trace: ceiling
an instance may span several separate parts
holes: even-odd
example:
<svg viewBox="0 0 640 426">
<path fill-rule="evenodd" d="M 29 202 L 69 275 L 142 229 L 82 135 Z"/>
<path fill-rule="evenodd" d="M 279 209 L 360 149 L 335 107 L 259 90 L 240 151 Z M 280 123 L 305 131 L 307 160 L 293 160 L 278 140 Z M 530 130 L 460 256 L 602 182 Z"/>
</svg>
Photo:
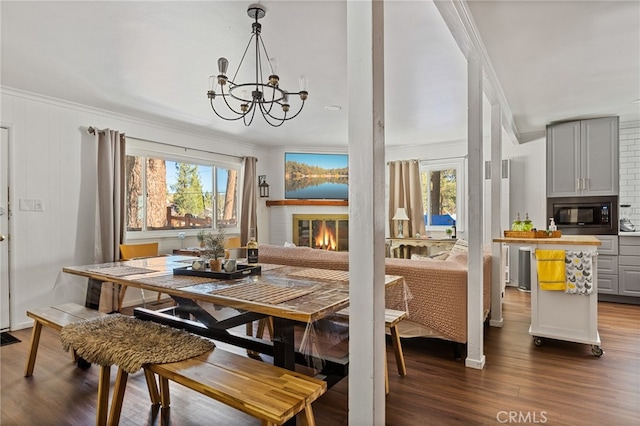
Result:
<svg viewBox="0 0 640 426">
<path fill-rule="evenodd" d="M 245 14 L 249 1 L 98 2 L 1 1 L 1 86 L 26 91 L 114 112 L 202 130 L 265 146 L 345 147 L 347 143 L 347 97 L 346 1 L 264 1 L 268 14 L 261 20 L 263 40 L 270 55 L 278 59 L 281 88 L 298 91 L 298 74 L 309 76 L 309 98 L 300 116 L 278 128 L 268 127 L 259 116 L 249 128 L 238 122 L 224 122 L 213 115 L 207 99 L 208 75 L 217 74 L 217 57 L 229 58 L 229 75 L 234 71 L 250 37 L 252 20 Z M 470 14 L 492 64 L 522 141 L 541 134 L 549 122 L 606 115 L 621 115 L 621 121 L 640 121 L 640 90 L 640 1 L 519 1 L 459 2 Z M 466 136 L 466 61 L 438 10 L 432 1 L 385 1 L 385 141 L 389 147 L 464 140 Z M 339 111 L 326 110 L 327 106 L 341 106 Z"/>
</svg>

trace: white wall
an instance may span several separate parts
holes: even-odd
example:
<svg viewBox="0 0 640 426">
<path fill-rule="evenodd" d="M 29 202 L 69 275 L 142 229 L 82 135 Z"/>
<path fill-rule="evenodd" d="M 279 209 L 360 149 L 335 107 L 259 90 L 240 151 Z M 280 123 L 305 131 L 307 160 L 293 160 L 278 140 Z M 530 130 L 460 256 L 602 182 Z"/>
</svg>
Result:
<svg viewBox="0 0 640 426">
<path fill-rule="evenodd" d="M 544 137 L 536 140 L 518 145 L 514 145 L 510 143 L 503 143 L 503 155 L 511 160 L 510 197 L 509 215 L 512 223 L 518 212 L 523 220 L 527 212 L 536 229 L 546 229 L 547 220 L 546 215 L 546 139 Z M 510 286 L 518 286 L 518 250 L 510 250 Z"/>
<path fill-rule="evenodd" d="M 29 94 L 3 89 L 1 95 L 1 112 L 0 125 L 9 128 L 10 169 L 9 174 L 11 209 L 10 232 L 10 253 L 11 329 L 30 327 L 32 321 L 24 315 L 27 309 L 66 302 L 85 303 L 86 280 L 61 273 L 62 266 L 93 264 L 95 203 L 94 192 L 95 149 L 86 130 L 88 126 L 117 129 L 132 137 L 171 144 L 178 144 L 197 149 L 238 156 L 252 155 L 259 158 L 263 153 L 248 145 L 214 135 L 137 119 L 81 106 L 33 96 Z M 44 212 L 22 211 L 18 208 L 20 199 L 41 199 L 44 203 Z M 163 254 L 180 247 L 180 241 L 175 237 L 160 240 L 160 249 Z M 258 171 L 262 174 L 267 165 L 259 161 Z M 127 296 L 140 298 L 140 292 L 132 291 Z M 184 240 L 186 245 L 195 245 L 195 241 Z"/>
<path fill-rule="evenodd" d="M 267 217 L 268 226 L 261 228 L 259 238 L 260 242 L 278 245 L 293 241 L 293 234 L 292 229 L 293 225 L 292 218 L 293 214 L 310 214 L 314 213 L 325 214 L 348 214 L 348 206 L 278 206 L 266 207 L 266 202 L 260 202 L 266 212 L 262 217 Z M 333 153 L 347 154 L 347 150 L 328 150 L 322 147 L 313 148 L 307 147 L 283 147 L 277 149 L 273 149 L 263 155 L 260 161 L 268 164 L 267 181 L 270 186 L 270 200 L 284 200 L 284 152 Z M 265 233 L 262 229 L 266 229 Z"/>
<path fill-rule="evenodd" d="M 640 230 L 640 122 L 620 123 L 620 195 L 619 200 L 620 204 L 631 204 L 631 210 L 630 218 L 632 222 L 636 227 L 636 230 Z"/>
</svg>

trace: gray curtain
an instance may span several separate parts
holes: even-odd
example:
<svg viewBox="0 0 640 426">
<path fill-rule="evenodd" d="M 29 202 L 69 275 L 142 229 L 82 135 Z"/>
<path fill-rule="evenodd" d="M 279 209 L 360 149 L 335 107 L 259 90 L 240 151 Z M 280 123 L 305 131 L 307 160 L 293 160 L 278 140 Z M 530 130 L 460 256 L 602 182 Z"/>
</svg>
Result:
<svg viewBox="0 0 640 426">
<path fill-rule="evenodd" d="M 424 213 L 422 198 L 422 191 L 420 175 L 420 168 L 418 160 L 401 160 L 388 162 L 389 170 L 389 209 L 388 213 L 390 234 L 391 237 L 396 237 L 398 228 L 396 222 L 390 219 L 395 215 L 397 208 L 405 208 L 410 221 L 403 223 L 403 233 L 406 238 L 415 237 L 416 233 L 425 234 Z"/>
<path fill-rule="evenodd" d="M 244 157 L 243 161 L 244 171 L 243 193 L 240 222 L 241 226 L 241 243 L 245 247 L 249 239 L 249 233 L 250 229 L 255 229 L 255 236 L 257 241 L 259 241 L 258 237 L 257 220 L 257 176 L 256 167 L 257 159 L 254 157 Z"/>
<path fill-rule="evenodd" d="M 124 200 L 125 194 L 125 134 L 115 130 L 100 130 L 89 128 L 89 132 L 93 134 L 97 149 L 96 167 L 97 175 L 94 262 L 99 263 L 113 262 L 119 260 L 119 245 L 124 242 L 125 222 Z M 98 305 L 100 311 L 111 312 L 117 309 L 120 286 L 113 283 L 102 283 Z M 95 289 L 96 283 L 90 283 Z"/>
</svg>

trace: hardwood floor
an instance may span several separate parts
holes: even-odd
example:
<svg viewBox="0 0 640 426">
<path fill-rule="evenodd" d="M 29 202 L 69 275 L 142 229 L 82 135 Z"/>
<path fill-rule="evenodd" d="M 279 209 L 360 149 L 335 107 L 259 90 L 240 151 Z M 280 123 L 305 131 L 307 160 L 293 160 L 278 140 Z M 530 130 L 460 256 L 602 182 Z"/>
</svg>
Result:
<svg viewBox="0 0 640 426">
<path fill-rule="evenodd" d="M 409 376 L 397 377 L 393 352 L 388 344 L 388 356 L 391 391 L 386 400 L 386 425 L 481 425 L 521 423 L 559 425 L 637 425 L 640 417 L 640 306 L 599 302 L 599 330 L 605 355 L 598 359 L 592 355 L 590 346 L 546 339 L 541 347 L 535 347 L 529 334 L 529 294 L 508 288 L 504 304 L 504 328 L 486 327 L 484 350 L 487 362 L 483 371 L 466 368 L 463 361 L 453 359 L 451 342 L 428 339 L 402 339 Z M 80 370 L 72 364 L 70 355 L 63 352 L 58 334 L 45 327 L 42 336 L 34 376 L 26 380 L 23 376 L 31 329 L 11 332 L 23 342 L 1 347 L 1 425 L 90 425 L 95 423 L 95 406 L 98 368 Z M 258 425 L 257 420 L 177 385 L 172 386 L 172 408 L 163 419 L 150 405 L 143 374 L 139 373 L 130 376 L 123 407 L 121 425 L 165 424 L 176 425 Z M 344 379 L 313 404 L 318 425 L 347 425 L 348 381 Z M 115 367 L 111 377 L 115 381 Z"/>
</svg>

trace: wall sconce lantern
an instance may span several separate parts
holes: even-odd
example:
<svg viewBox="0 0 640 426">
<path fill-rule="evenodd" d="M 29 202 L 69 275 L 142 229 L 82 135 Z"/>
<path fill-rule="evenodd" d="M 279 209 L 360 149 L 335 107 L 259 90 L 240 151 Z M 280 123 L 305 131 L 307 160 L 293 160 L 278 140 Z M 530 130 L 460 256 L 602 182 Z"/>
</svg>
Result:
<svg viewBox="0 0 640 426">
<path fill-rule="evenodd" d="M 269 197 L 269 186 L 266 182 L 266 175 L 260 175 L 259 178 L 259 188 L 260 196 L 261 198 L 268 197 Z"/>
</svg>

